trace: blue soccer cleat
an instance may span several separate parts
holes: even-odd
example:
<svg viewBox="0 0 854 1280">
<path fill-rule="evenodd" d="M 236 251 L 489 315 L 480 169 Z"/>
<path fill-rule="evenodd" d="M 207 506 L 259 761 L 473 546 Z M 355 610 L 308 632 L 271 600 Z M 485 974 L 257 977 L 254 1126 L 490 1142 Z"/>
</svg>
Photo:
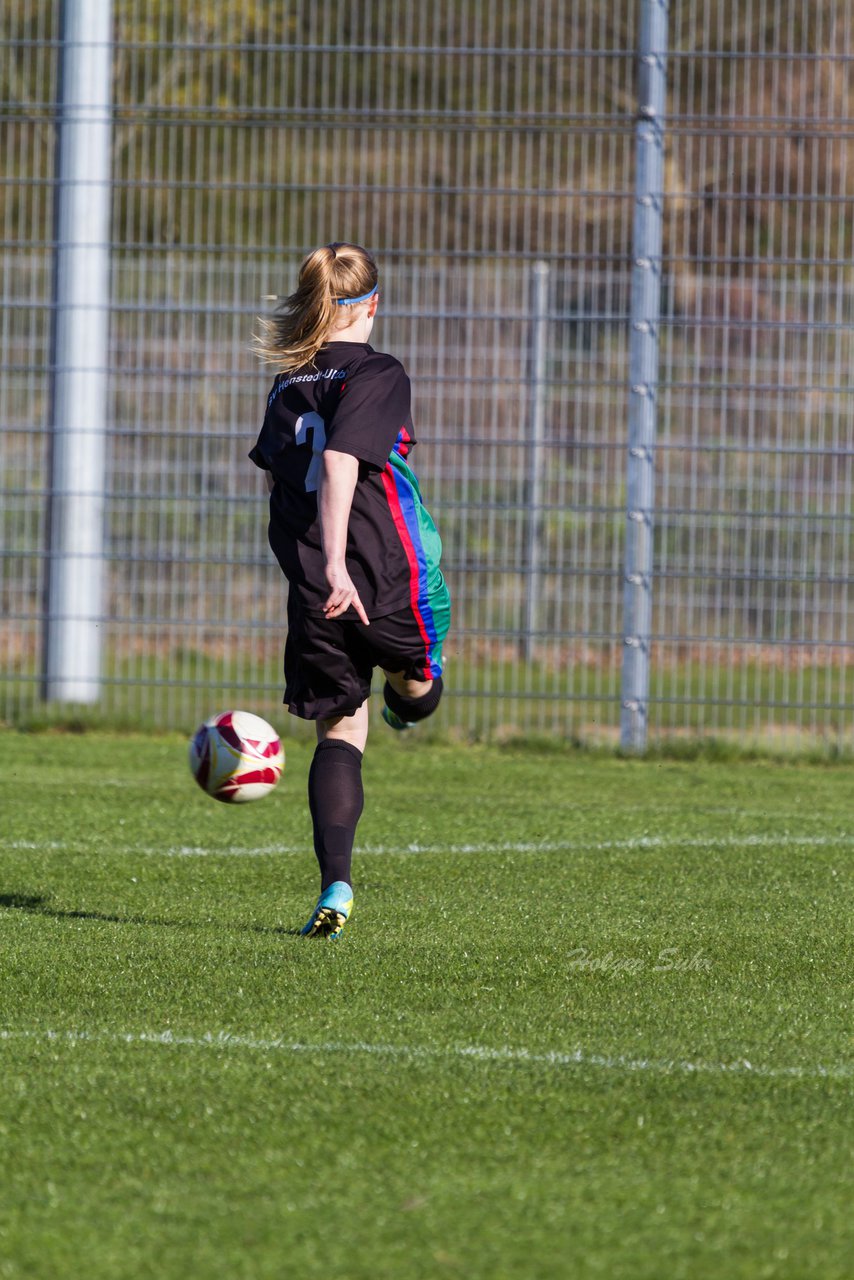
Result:
<svg viewBox="0 0 854 1280">
<path fill-rule="evenodd" d="M 416 722 L 407 722 L 400 717 L 386 705 L 382 709 L 382 717 L 386 724 L 396 731 L 401 731 L 410 729 L 416 727 Z"/>
<path fill-rule="evenodd" d="M 301 936 L 318 937 L 327 937 L 333 940 L 337 940 L 350 915 L 353 904 L 353 891 L 350 885 L 342 881 L 336 881 L 322 892 L 312 916 L 300 932 Z"/>
</svg>

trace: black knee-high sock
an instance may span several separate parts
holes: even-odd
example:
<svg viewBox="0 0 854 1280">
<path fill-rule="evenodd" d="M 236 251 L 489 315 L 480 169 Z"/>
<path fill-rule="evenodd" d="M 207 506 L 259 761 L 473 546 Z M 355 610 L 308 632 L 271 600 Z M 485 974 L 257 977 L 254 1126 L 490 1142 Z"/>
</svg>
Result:
<svg viewBox="0 0 854 1280">
<path fill-rule="evenodd" d="M 314 829 L 314 845 L 321 872 L 321 891 L 337 880 L 351 884 L 351 859 L 356 827 L 363 808 L 364 799 L 361 772 L 362 752 L 348 743 L 333 739 L 326 739 L 317 746 L 310 770 L 308 784 L 309 803 Z"/>
<path fill-rule="evenodd" d="M 404 697 L 396 692 L 387 680 L 384 686 L 383 694 L 387 707 L 402 719 L 411 722 L 418 722 L 428 717 L 434 713 L 438 706 L 443 693 L 443 681 L 440 675 L 433 679 L 430 689 L 419 698 L 412 699 Z"/>
</svg>

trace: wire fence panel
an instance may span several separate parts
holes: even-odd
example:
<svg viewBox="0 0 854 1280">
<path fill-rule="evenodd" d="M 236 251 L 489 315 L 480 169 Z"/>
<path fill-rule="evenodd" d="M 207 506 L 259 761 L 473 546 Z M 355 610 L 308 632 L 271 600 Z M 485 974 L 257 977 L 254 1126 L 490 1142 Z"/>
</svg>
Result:
<svg viewBox="0 0 854 1280">
<path fill-rule="evenodd" d="M 292 288 L 302 255 L 317 244 L 345 238 L 369 245 L 381 261 L 382 307 L 374 342 L 402 358 L 414 379 L 418 474 L 443 535 L 455 606 L 443 724 L 459 736 L 525 733 L 616 742 L 620 722 L 629 372 L 640 0 L 466 1 L 422 7 L 386 0 L 269 6 L 114 0 L 107 377 L 108 423 L 103 515 L 106 604 L 97 625 L 101 672 L 96 711 L 112 722 L 187 726 L 227 704 L 273 713 L 280 692 L 286 587 L 267 547 L 264 480 L 248 462 L 270 380 L 248 350 L 255 319 Z M 694 0 L 669 12 L 657 418 L 649 733 L 654 740 L 678 734 L 851 743 L 854 687 L 850 626 L 854 449 L 850 407 L 854 294 L 854 19 L 847 0 Z M 0 718 L 17 723 L 71 712 L 43 699 L 49 582 L 63 567 L 56 526 L 57 225 L 63 33 L 56 5 L 9 5 L 0 19 L 3 51 L 2 269 Z"/>
</svg>

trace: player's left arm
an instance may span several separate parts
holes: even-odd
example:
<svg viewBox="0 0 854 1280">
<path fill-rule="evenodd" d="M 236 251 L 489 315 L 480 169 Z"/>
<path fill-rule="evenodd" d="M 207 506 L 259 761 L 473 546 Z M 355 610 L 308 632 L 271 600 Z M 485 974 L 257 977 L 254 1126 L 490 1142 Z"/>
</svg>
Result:
<svg viewBox="0 0 854 1280">
<path fill-rule="evenodd" d="M 324 615 L 328 618 L 338 617 L 352 606 L 364 624 L 370 624 L 366 612 L 346 567 L 346 548 L 350 512 L 359 472 L 359 460 L 353 455 L 326 448 L 322 456 L 318 489 L 318 508 L 325 572 L 330 593 L 324 605 Z"/>
</svg>

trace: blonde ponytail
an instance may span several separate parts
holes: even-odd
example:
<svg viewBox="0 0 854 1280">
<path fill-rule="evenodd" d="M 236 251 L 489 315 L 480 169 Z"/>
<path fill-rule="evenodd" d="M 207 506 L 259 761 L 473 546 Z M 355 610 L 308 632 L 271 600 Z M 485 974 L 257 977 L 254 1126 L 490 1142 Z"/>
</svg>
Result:
<svg viewBox="0 0 854 1280">
<path fill-rule="evenodd" d="M 339 305 L 364 300 L 376 290 L 378 279 L 377 265 L 372 256 L 360 246 L 344 243 L 335 243 L 315 250 L 306 257 L 300 268 L 297 290 L 281 303 L 272 317 L 259 319 L 259 331 L 253 337 L 253 349 L 263 362 L 274 365 L 283 373 L 305 365 L 312 365 L 318 352 L 325 343 L 339 314 Z"/>
</svg>

